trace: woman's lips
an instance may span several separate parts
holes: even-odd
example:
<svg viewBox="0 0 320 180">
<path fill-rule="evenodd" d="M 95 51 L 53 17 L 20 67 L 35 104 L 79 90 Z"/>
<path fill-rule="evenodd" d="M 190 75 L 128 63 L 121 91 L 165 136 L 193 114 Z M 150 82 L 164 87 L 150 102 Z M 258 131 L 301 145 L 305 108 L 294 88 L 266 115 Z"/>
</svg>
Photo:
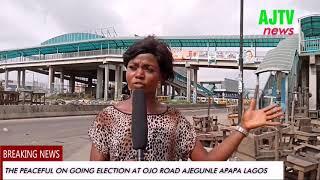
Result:
<svg viewBox="0 0 320 180">
<path fill-rule="evenodd" d="M 143 83 L 135 82 L 137 83 L 133 83 L 133 86 L 137 88 L 141 88 L 145 86 L 144 85 Z"/>
</svg>

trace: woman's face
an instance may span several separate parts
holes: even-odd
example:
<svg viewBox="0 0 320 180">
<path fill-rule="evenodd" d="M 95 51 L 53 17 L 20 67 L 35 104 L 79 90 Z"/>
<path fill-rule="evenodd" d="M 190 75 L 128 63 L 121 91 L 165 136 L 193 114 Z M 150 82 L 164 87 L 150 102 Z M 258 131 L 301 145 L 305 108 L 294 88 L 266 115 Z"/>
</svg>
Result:
<svg viewBox="0 0 320 180">
<path fill-rule="evenodd" d="M 146 54 L 140 54 L 133 59 L 129 61 L 128 66 L 127 64 L 126 79 L 130 90 L 137 89 L 144 89 L 146 93 L 155 93 L 158 83 L 161 79 L 160 70 L 160 68 L 156 59 L 154 55 L 148 53 Z"/>
</svg>

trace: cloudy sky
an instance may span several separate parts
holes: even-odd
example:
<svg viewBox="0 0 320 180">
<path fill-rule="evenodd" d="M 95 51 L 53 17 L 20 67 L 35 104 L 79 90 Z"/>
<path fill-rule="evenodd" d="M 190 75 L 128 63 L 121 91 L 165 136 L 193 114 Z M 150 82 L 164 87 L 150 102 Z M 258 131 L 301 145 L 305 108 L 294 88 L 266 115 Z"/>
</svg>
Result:
<svg viewBox="0 0 320 180">
<path fill-rule="evenodd" d="M 0 50 L 7 49 L 35 46 L 48 39 L 62 34 L 74 32 L 84 32 L 100 28 L 114 27 L 119 36 L 131 36 L 135 34 L 142 35 L 154 34 L 160 36 L 207 35 L 235 35 L 239 34 L 239 28 L 240 0 L 0 0 L 1 4 L 0 19 L 1 28 L 0 32 Z M 291 9 L 295 10 L 294 21 L 294 25 L 281 27 L 294 27 L 297 33 L 297 19 L 302 16 L 311 14 L 320 13 L 320 0 L 244 0 L 244 34 L 252 35 L 253 34 L 261 35 L 265 26 L 259 26 L 258 23 L 260 12 L 264 8 L 271 16 L 271 11 L 275 9 Z M 225 76 L 233 78 L 237 78 L 237 71 L 233 70 L 228 71 L 224 70 L 210 70 L 202 69 L 199 75 L 200 80 L 209 79 L 214 76 L 220 78 Z M 245 78 L 252 75 L 252 73 L 245 73 Z"/>
</svg>

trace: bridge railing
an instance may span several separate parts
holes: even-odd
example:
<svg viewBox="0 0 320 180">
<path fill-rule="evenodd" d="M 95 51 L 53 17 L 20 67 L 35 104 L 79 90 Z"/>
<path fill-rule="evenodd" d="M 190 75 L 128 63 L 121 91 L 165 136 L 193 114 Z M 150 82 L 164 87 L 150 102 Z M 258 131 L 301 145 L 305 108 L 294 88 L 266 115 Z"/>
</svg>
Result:
<svg viewBox="0 0 320 180">
<path fill-rule="evenodd" d="M 123 53 L 127 50 L 125 49 L 98 49 L 100 50 L 81 51 L 77 52 L 61 53 L 58 52 L 54 54 L 44 54 L 46 55 L 41 54 L 32 56 L 23 56 L 11 59 L 0 59 L 0 62 L 5 63 L 23 62 L 39 60 L 65 59 L 66 58 L 88 57 L 92 56 L 109 55 L 123 55 Z M 204 61 L 202 60 L 208 61 L 209 64 L 214 63 L 218 61 L 228 61 L 232 62 L 232 61 L 236 62 L 238 61 L 237 56 L 235 51 L 216 51 L 215 57 L 212 56 L 213 62 L 209 61 L 209 56 L 199 56 L 195 57 L 183 58 L 175 57 L 175 61 Z M 244 64 L 260 63 L 264 57 L 260 56 L 255 56 L 257 57 L 253 57 L 249 62 L 245 58 L 244 60 Z M 194 52 L 198 52 L 198 55 L 206 51 L 191 51 Z"/>
<path fill-rule="evenodd" d="M 81 51 L 77 52 L 63 53 L 59 53 L 42 55 L 30 56 L 23 56 L 15 58 L 2 60 L 0 61 L 4 63 L 17 62 L 22 62 L 38 60 L 42 60 L 59 59 L 69 58 L 82 57 L 96 56 L 103 55 L 121 55 L 126 51 L 123 49 L 101 49 L 101 50 Z"/>
<path fill-rule="evenodd" d="M 311 53 L 320 52 L 320 37 L 318 38 L 309 39 L 305 40 L 301 40 L 300 47 L 300 52 L 303 53 Z"/>
<path fill-rule="evenodd" d="M 58 59 L 68 58 L 81 57 L 93 56 L 106 55 L 121 55 L 125 52 L 124 51 L 123 49 L 102 49 L 102 50 L 84 51 L 76 52 L 66 53 L 62 53 L 46 55 L 45 56 L 44 58 L 41 58 L 41 60 Z"/>
</svg>

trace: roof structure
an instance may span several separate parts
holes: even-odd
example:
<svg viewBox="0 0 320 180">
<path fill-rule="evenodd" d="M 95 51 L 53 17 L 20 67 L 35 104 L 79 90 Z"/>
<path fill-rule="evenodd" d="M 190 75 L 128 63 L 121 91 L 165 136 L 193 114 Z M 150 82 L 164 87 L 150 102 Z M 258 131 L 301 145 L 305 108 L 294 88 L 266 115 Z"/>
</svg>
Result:
<svg viewBox="0 0 320 180">
<path fill-rule="evenodd" d="M 87 38 L 82 38 L 83 34 L 72 33 L 59 36 L 48 40 L 43 43 L 39 46 L 30 47 L 17 49 L 5 50 L 0 51 L 0 60 L 31 56 L 51 54 L 76 52 L 96 50 L 105 49 L 125 49 L 131 45 L 136 41 L 145 37 L 118 37 L 106 38 L 102 36 L 95 36 L 89 34 Z M 157 38 L 165 42 L 171 47 L 239 47 L 240 41 L 239 36 L 231 35 L 227 35 L 225 36 L 158 36 Z M 244 40 L 243 47 L 276 47 L 280 41 L 288 37 L 283 35 L 275 36 L 253 35 L 244 35 Z"/>
<path fill-rule="evenodd" d="M 281 41 L 276 48 L 273 49 L 267 52 L 267 53 L 257 70 L 256 73 L 257 74 L 269 71 L 291 71 L 293 63 L 293 61 L 295 57 L 298 52 L 297 52 L 299 44 L 299 38 L 297 34 L 291 36 L 286 39 Z"/>
<path fill-rule="evenodd" d="M 310 16 L 303 17 L 299 19 L 301 26 L 301 31 L 303 32 L 304 36 L 306 39 L 314 37 L 319 37 L 320 35 L 320 15 L 308 15 Z"/>
<path fill-rule="evenodd" d="M 71 33 L 67 34 L 64 34 L 50 39 L 40 44 L 43 45 L 48 45 L 64 43 L 78 42 L 79 41 L 91 40 L 104 38 L 105 37 L 97 34 L 87 33 Z"/>
</svg>

